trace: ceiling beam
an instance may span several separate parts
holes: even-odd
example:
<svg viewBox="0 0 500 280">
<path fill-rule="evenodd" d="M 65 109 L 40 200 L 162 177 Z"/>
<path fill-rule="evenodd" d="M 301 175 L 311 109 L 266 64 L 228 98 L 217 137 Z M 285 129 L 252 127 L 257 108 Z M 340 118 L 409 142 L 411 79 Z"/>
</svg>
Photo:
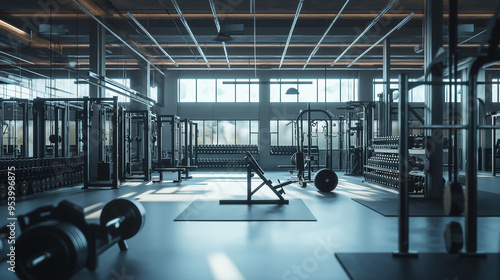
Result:
<svg viewBox="0 0 500 280">
<path fill-rule="evenodd" d="M 121 42 L 140 58 L 144 60 L 146 62 L 152 65 L 160 74 L 164 75 L 163 71 L 162 71 L 158 68 L 147 58 L 137 50 L 130 45 L 122 38 L 117 34 L 114 32 L 105 24 L 95 16 L 83 6 L 76 0 L 72 0 L 82 11 L 91 17 L 98 23 L 102 26 L 111 34 Z"/>
<path fill-rule="evenodd" d="M 293 20 L 287 39 L 280 62 L 279 67 L 280 69 L 282 65 L 291 39 L 293 34 L 294 29 L 296 24 L 301 10 L 303 5 L 304 0 L 299 0 L 299 4 L 298 4 L 294 19 Z"/>
<path fill-rule="evenodd" d="M 219 21 L 217 15 L 215 6 L 213 0 L 209 0 L 210 6 L 213 14 L 214 20 L 216 27 L 218 33 L 220 33 L 221 29 Z M 223 40 L 222 44 L 225 56 L 227 62 L 228 68 L 231 68 L 228 56 L 225 42 Z"/>
<path fill-rule="evenodd" d="M 369 48 L 364 52 L 361 54 L 349 64 L 348 63 L 347 68 L 351 67 L 354 63 L 355 63 L 366 54 L 376 46 L 378 45 L 395 31 L 400 29 L 403 26 L 411 19 L 414 14 L 413 12 L 410 14 L 404 19 L 396 26 L 392 29 L 386 34 L 376 42 Z"/>
<path fill-rule="evenodd" d="M 183 24 L 195 44 L 198 51 L 204 60 L 208 68 L 210 68 L 210 65 L 204 53 L 196 39 L 189 26 L 186 20 L 183 15 L 181 10 L 176 1 L 177 0 L 171 0 L 171 1 L 179 16 L 179 18 Z"/>
<path fill-rule="evenodd" d="M 330 31 L 333 26 L 342 13 L 345 8 L 349 2 L 351 0 L 346 0 L 345 4 L 342 7 L 328 27 L 315 47 L 309 56 L 306 62 L 303 67 L 303 71 L 305 69 L 311 59 L 316 53 L 319 49 L 320 46 L 322 42 Z"/>
<path fill-rule="evenodd" d="M 375 25 L 382 17 L 385 13 L 386 13 L 396 4 L 397 0 L 393 0 L 389 5 L 384 8 L 380 13 L 365 29 L 349 46 L 349 47 L 344 50 L 334 61 L 330 66 L 332 67 L 347 53 L 349 49 L 353 46 L 367 33 L 369 29 Z"/>
<path fill-rule="evenodd" d="M 145 28 L 139 21 L 128 12 L 127 13 L 127 14 L 138 27 L 147 35 L 150 39 L 160 50 L 164 55 L 172 61 L 176 68 L 177 67 L 178 67 L 177 63 L 175 61 L 164 49 L 156 40 Z"/>
</svg>

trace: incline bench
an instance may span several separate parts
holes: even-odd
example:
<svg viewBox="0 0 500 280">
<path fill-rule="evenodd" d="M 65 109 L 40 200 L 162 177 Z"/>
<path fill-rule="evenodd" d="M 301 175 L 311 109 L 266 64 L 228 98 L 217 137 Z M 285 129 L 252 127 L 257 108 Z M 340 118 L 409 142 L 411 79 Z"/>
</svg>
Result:
<svg viewBox="0 0 500 280">
<path fill-rule="evenodd" d="M 287 204 L 290 202 L 281 196 L 285 193 L 283 187 L 290 184 L 295 181 L 287 181 L 279 184 L 273 187 L 272 181 L 267 179 L 264 175 L 264 171 L 263 170 L 255 159 L 252 154 L 247 151 L 244 159 L 247 163 L 247 199 L 241 200 L 220 200 L 220 204 L 245 204 L 249 205 L 254 204 Z M 268 186 L 279 199 L 256 200 L 251 197 L 265 185 Z M 256 189 L 252 190 L 252 178 L 254 174 L 251 172 L 255 172 L 261 179 L 263 181 Z"/>
</svg>

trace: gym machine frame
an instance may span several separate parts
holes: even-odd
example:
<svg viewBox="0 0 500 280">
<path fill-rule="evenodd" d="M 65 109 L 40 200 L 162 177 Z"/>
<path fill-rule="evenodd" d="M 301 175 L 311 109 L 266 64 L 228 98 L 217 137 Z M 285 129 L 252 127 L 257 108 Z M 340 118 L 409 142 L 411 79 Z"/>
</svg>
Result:
<svg viewBox="0 0 500 280">
<path fill-rule="evenodd" d="M 119 174 L 121 179 L 141 179 L 145 181 L 151 181 L 152 173 L 151 157 L 152 149 L 152 137 L 151 133 L 152 123 L 154 116 L 149 110 L 126 110 L 120 107 L 119 112 L 121 119 L 120 131 L 121 141 L 119 141 L 119 146 L 121 155 L 120 160 L 120 170 Z M 141 139 L 144 157 L 142 160 L 142 175 L 133 175 L 132 173 L 131 144 L 136 140 L 130 138 L 133 129 L 132 126 L 134 120 L 136 120 L 143 125 L 143 130 Z M 137 156 L 139 156 L 140 146 L 139 148 L 140 142 L 137 142 Z M 140 132 L 137 128 L 136 134 L 140 134 Z"/>
<path fill-rule="evenodd" d="M 163 182 L 163 172 L 177 172 L 177 180 L 174 180 L 174 183 L 178 183 L 182 182 L 182 173 L 187 172 L 185 167 L 178 167 L 179 162 L 182 156 L 181 145 L 181 140 L 180 125 L 181 121 L 179 116 L 173 115 L 157 115 L 156 123 L 157 125 L 157 144 L 158 162 L 156 168 L 153 170 L 159 172 L 159 181 L 153 181 L 156 182 Z M 169 164 L 163 161 L 164 159 L 162 155 L 163 141 L 163 124 L 168 122 L 171 126 L 171 156 Z"/>
<path fill-rule="evenodd" d="M 184 155 L 181 161 L 182 165 L 187 168 L 187 172 L 191 169 L 197 169 L 198 152 L 197 154 L 198 140 L 198 124 L 193 122 L 187 118 L 181 121 L 183 125 L 184 135 L 184 146 L 183 153 Z M 188 172 L 186 175 L 186 179 L 191 178 Z"/>
<path fill-rule="evenodd" d="M 297 147 L 296 160 L 297 170 L 298 170 L 297 174 L 299 185 L 306 186 L 308 182 L 312 182 L 311 178 L 312 166 L 309 161 L 307 168 L 307 172 L 306 172 L 304 163 L 311 160 L 312 136 L 311 129 L 312 131 L 311 113 L 315 112 L 322 113 L 328 118 L 323 120 L 327 122 L 326 131 L 326 157 L 325 168 L 318 170 L 315 175 L 314 182 L 315 185 L 320 191 L 325 192 L 332 191 L 337 186 L 338 178 L 334 171 L 332 162 L 333 158 L 332 130 L 334 117 L 329 111 L 321 109 L 311 109 L 309 104 L 307 110 L 301 110 L 296 119 L 297 128 L 296 131 Z M 304 158 L 304 140 L 303 117 L 305 115 L 307 116 L 308 130 L 308 147 L 307 158 Z M 319 158 L 318 160 L 318 166 L 319 164 Z"/>
<path fill-rule="evenodd" d="M 22 147 L 20 152 L 20 156 L 25 158 L 29 157 L 29 125 L 28 127 L 29 119 L 29 110 L 32 106 L 32 102 L 27 99 L 12 98 L 10 99 L 0 99 L 0 107 L 3 113 L 1 117 L 2 128 L 2 133 L 0 133 L 0 142 L 2 146 L 0 150 L 0 158 L 5 158 L 4 151 L 4 144 L 3 137 L 4 139 L 3 127 L 5 123 L 5 103 L 13 103 L 13 107 L 16 104 L 22 107 L 23 134 L 23 142 Z M 13 157 L 17 157 L 15 148 L 13 150 Z M 14 144 L 11 146 L 15 146 L 15 142 Z M 11 113 L 14 114 L 14 111 Z"/>
<path fill-rule="evenodd" d="M 283 187 L 290 184 L 296 181 L 287 181 L 274 186 L 271 180 L 267 179 L 264 175 L 264 171 L 263 170 L 255 159 L 250 152 L 247 151 L 244 158 L 247 163 L 247 198 L 243 200 L 220 200 L 219 203 L 222 204 L 244 204 L 248 205 L 257 204 L 289 204 L 289 201 L 283 198 L 282 194 L 285 194 Z M 260 200 L 252 199 L 252 196 L 260 190 L 263 186 L 267 186 L 278 198 L 273 200 L 269 199 L 265 200 Z M 259 186 L 252 190 L 252 177 L 254 176 L 253 172 L 258 175 L 263 182 Z"/>
<path fill-rule="evenodd" d="M 50 136 L 54 138 L 54 157 L 68 157 L 70 153 L 69 132 L 68 134 L 69 128 L 71 109 L 75 111 L 75 135 L 76 139 L 80 138 L 79 132 L 81 124 L 80 121 L 85 121 L 78 115 L 83 111 L 83 107 L 75 104 L 71 104 L 70 102 L 81 102 L 84 100 L 80 98 L 36 98 L 33 102 L 33 136 L 33 154 L 35 158 L 40 158 L 47 157 L 46 144 L 45 138 L 46 132 L 46 122 L 48 109 L 47 106 L 51 106 L 54 114 L 54 134 Z M 80 151 L 77 139 L 76 148 L 76 155 L 80 156 Z M 59 121 L 61 121 L 61 126 L 60 128 Z M 59 151 L 61 146 L 61 154 Z M 59 137 L 61 138 L 59 142 Z"/>
<path fill-rule="evenodd" d="M 347 157 L 348 167 L 350 172 L 345 174 L 352 175 L 363 175 L 364 169 L 368 159 L 368 147 L 371 140 L 372 134 L 372 128 L 371 124 L 373 113 L 372 111 L 375 107 L 375 103 L 370 101 L 368 102 L 350 101 L 344 106 L 337 109 L 342 109 L 346 110 L 346 122 L 347 130 L 346 128 L 347 150 Z M 354 168 L 352 166 L 352 160 L 351 158 L 354 154 L 351 150 L 351 131 L 355 131 L 357 140 L 357 148 L 361 147 L 361 153 L 360 158 L 361 160 L 359 169 L 360 173 L 353 172 Z M 350 111 L 356 108 L 362 108 L 363 118 L 358 118 L 358 122 L 361 122 L 363 128 L 353 128 L 351 123 L 353 119 L 352 115 L 354 112 Z M 360 112 L 356 112 L 358 114 Z"/>
</svg>

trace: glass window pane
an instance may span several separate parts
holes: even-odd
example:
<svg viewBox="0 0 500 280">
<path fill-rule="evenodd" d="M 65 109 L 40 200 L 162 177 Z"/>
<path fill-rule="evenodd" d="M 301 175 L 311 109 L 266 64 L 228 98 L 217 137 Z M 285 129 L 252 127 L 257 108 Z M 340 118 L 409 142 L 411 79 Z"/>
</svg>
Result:
<svg viewBox="0 0 500 280">
<path fill-rule="evenodd" d="M 279 144 L 283 146 L 288 146 L 292 145 L 293 133 L 292 124 L 287 120 L 280 120 L 279 123 L 279 135 L 278 133 L 279 139 Z"/>
<path fill-rule="evenodd" d="M 295 94 L 286 94 L 286 93 L 289 88 L 293 88 L 297 89 L 297 84 L 289 83 L 291 82 L 295 82 L 298 80 L 294 79 L 282 79 L 281 82 L 289 82 L 281 84 L 281 102 L 297 102 L 298 98 L 299 97 Z"/>
<path fill-rule="evenodd" d="M 232 82 L 236 81 L 233 79 L 217 79 L 217 102 L 235 102 L 235 84 L 224 84 L 225 81 Z"/>
<path fill-rule="evenodd" d="M 236 121 L 236 144 L 250 144 L 250 122 L 248 121 Z"/>
<path fill-rule="evenodd" d="M 270 84 L 270 102 L 280 102 L 280 84 Z M 273 79 L 269 80 L 272 82 L 276 82 L 279 80 Z"/>
<path fill-rule="evenodd" d="M 204 144 L 216 144 L 217 142 L 217 122 L 215 121 L 206 121 L 208 120 L 204 121 L 204 129 L 203 134 L 204 140 Z"/>
<path fill-rule="evenodd" d="M 318 102 L 324 102 L 326 101 L 325 97 L 326 93 L 326 80 L 324 79 L 319 79 L 317 80 L 318 92 Z"/>
<path fill-rule="evenodd" d="M 272 134 L 270 135 L 271 137 L 271 145 L 276 146 L 278 145 L 278 140 L 277 142 L 278 136 L 277 134 Z"/>
<path fill-rule="evenodd" d="M 258 141 L 258 134 L 251 134 L 251 143 L 249 143 L 253 145 L 257 145 L 259 144 Z"/>
<path fill-rule="evenodd" d="M 299 102 L 317 102 L 317 80 L 315 79 L 302 79 L 298 81 L 309 82 L 311 82 L 311 84 L 300 84 L 298 85 L 299 95 Z"/>
<path fill-rule="evenodd" d="M 196 79 L 179 79 L 179 102 L 196 102 Z"/>
<path fill-rule="evenodd" d="M 326 102 L 340 102 L 340 79 L 327 79 L 326 84 Z"/>
<path fill-rule="evenodd" d="M 341 82 L 341 102 L 344 102 L 353 101 L 354 89 L 353 84 L 353 80 L 351 79 L 342 79 Z"/>
<path fill-rule="evenodd" d="M 498 102 L 498 92 L 499 94 L 498 85 L 498 81 L 497 79 L 493 79 L 492 90 L 492 102 Z"/>
<path fill-rule="evenodd" d="M 326 139 L 325 134 L 326 136 L 326 131 L 327 127 L 326 127 L 328 123 L 325 121 L 318 121 L 317 125 L 318 137 L 318 143 L 319 149 L 326 149 Z M 330 133 L 331 133 L 330 128 L 328 128 L 329 132 Z"/>
<path fill-rule="evenodd" d="M 219 121 L 218 124 L 218 144 L 235 144 L 235 121 Z"/>
<path fill-rule="evenodd" d="M 196 89 L 197 97 L 197 102 L 215 102 L 215 79 L 198 79 L 197 82 L 197 91 Z"/>
<path fill-rule="evenodd" d="M 278 121 L 274 120 L 271 120 L 270 123 L 270 131 L 271 133 L 276 132 L 278 132 L 278 124 L 277 126 Z"/>
<path fill-rule="evenodd" d="M 259 84 L 250 84 L 250 102 L 259 102 Z M 251 82 L 257 82 L 260 80 L 256 79 L 250 79 Z"/>
<path fill-rule="evenodd" d="M 236 102 L 249 102 L 250 90 L 250 86 L 247 84 L 236 84 Z M 247 82 L 250 80 L 246 79 L 236 79 L 237 82 Z"/>
<path fill-rule="evenodd" d="M 252 119 L 251 124 L 251 132 L 259 132 L 259 121 L 253 121 Z"/>
<path fill-rule="evenodd" d="M 414 102 L 425 102 L 425 86 L 421 85 L 413 89 L 411 93 L 412 96 L 411 101 Z"/>
</svg>

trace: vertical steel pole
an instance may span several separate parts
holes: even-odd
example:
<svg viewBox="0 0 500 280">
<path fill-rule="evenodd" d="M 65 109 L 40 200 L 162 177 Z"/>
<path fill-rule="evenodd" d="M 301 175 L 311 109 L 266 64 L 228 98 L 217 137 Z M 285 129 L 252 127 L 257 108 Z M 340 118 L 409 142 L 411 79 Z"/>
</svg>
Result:
<svg viewBox="0 0 500 280">
<path fill-rule="evenodd" d="M 408 74 L 401 73 L 399 79 L 399 87 L 400 93 L 398 110 L 399 132 L 399 203 L 398 207 L 399 211 L 398 219 L 399 231 L 398 230 L 399 238 L 399 243 L 398 245 L 399 253 L 408 253 L 409 249 L 409 212 L 408 189 L 408 176 L 409 172 L 408 159 L 408 86 Z"/>
</svg>

